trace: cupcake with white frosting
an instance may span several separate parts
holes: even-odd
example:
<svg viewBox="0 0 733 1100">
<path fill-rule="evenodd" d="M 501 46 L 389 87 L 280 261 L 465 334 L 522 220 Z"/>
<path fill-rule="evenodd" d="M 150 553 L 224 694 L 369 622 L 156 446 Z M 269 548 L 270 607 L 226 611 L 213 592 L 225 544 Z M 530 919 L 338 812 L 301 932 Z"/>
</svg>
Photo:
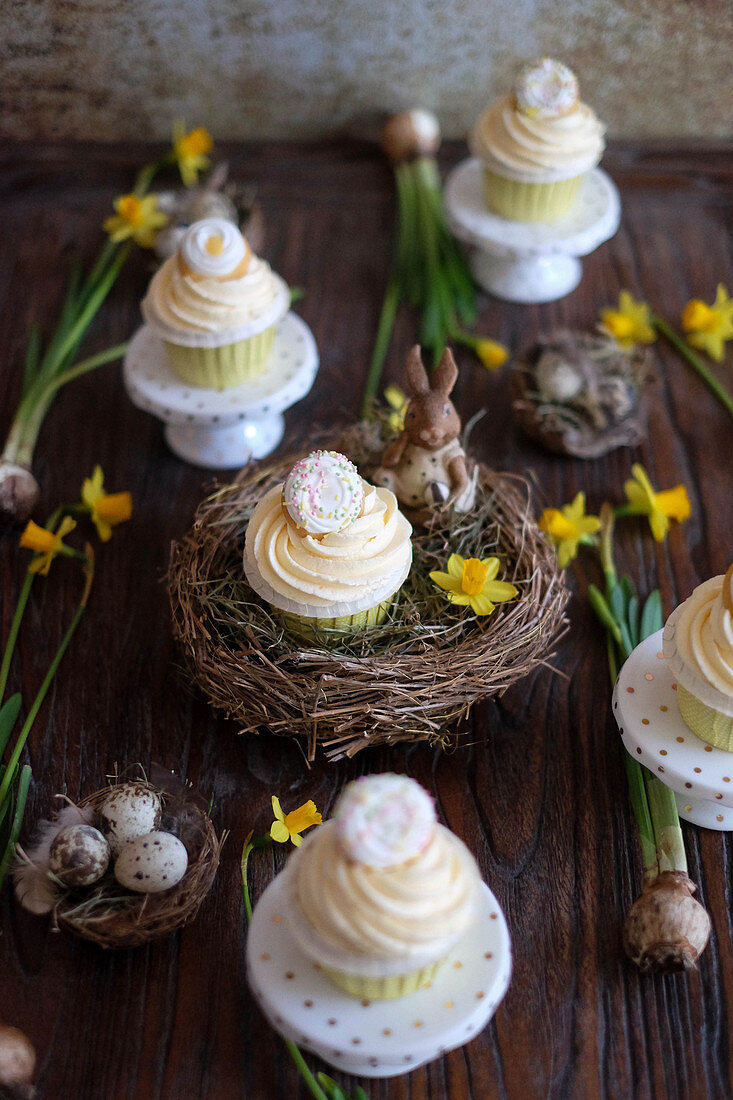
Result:
<svg viewBox="0 0 733 1100">
<path fill-rule="evenodd" d="M 689 598 L 672 613 L 665 626 L 663 636 L 664 656 L 677 682 L 677 699 L 681 715 L 690 729 L 703 740 L 716 747 L 733 752 L 733 564 L 724 575 L 714 577 L 698 586 Z"/>
<path fill-rule="evenodd" d="M 289 309 L 289 292 L 286 283 L 272 271 L 267 263 L 253 254 L 246 240 L 236 226 L 223 218 L 207 218 L 192 224 L 183 236 L 178 251 L 163 264 L 152 280 L 141 307 L 145 320 L 163 340 L 170 364 L 177 376 L 190 385 L 219 390 L 244 383 L 265 371 L 270 360 L 276 324 Z"/>
<path fill-rule="evenodd" d="M 604 128 L 591 108 L 580 101 L 576 77 L 568 67 L 559 62 L 548 58 L 524 67 L 512 91 L 487 109 L 477 121 L 469 139 L 471 151 L 482 162 L 486 202 L 491 210 L 510 220 L 529 222 L 551 221 L 569 211 L 575 202 L 582 178 L 600 161 L 604 148 Z"/>
<path fill-rule="evenodd" d="M 393 492 L 366 483 L 348 458 L 335 452 L 319 450 L 296 463 L 283 484 L 273 487 L 257 505 L 247 526 L 243 566 L 248 582 L 279 614 L 290 631 L 307 640 L 331 644 L 384 621 L 394 597 L 409 573 L 412 559 L 411 526 L 400 510 Z"/>
<path fill-rule="evenodd" d="M 433 800 L 416 781 L 401 775 L 385 774 L 362 777 L 346 786 L 337 803 L 333 819 L 313 831 L 289 860 L 283 878 L 290 902 L 286 911 L 290 931 L 304 952 L 341 988 L 353 996 L 372 1000 L 401 997 L 429 984 L 446 956 L 475 923 L 481 880 L 474 857 L 456 836 L 437 822 Z"/>
</svg>

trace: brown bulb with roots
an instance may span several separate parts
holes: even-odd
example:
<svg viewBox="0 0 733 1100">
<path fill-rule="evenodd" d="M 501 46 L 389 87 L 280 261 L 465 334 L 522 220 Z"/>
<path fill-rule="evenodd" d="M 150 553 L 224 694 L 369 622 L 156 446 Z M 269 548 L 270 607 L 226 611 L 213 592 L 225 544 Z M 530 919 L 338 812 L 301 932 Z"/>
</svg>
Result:
<svg viewBox="0 0 733 1100">
<path fill-rule="evenodd" d="M 3 460 L 0 464 L 0 521 L 2 525 L 25 524 L 30 517 L 40 494 L 40 489 L 38 483 L 28 467 L 14 462 Z"/>
<path fill-rule="evenodd" d="M 18 1029 L 0 1023 L 0 1097 L 6 1097 L 10 1100 L 24 1100 L 33 1096 L 34 1092 L 31 1082 L 35 1070 L 36 1060 L 35 1050 L 25 1034 Z"/>
<path fill-rule="evenodd" d="M 642 973 L 671 973 L 696 969 L 698 960 L 709 939 L 711 924 L 707 911 L 693 896 L 697 888 L 685 871 L 663 871 L 647 886 L 631 908 L 624 924 L 623 937 L 625 951 Z"/>
</svg>

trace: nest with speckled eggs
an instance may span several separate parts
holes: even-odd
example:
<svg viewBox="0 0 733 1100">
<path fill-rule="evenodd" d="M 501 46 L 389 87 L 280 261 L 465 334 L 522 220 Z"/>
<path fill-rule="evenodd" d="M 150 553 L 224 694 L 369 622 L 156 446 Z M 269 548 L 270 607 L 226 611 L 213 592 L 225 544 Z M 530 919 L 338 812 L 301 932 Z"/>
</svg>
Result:
<svg viewBox="0 0 733 1100">
<path fill-rule="evenodd" d="M 334 436 L 322 437 L 298 453 L 245 467 L 234 482 L 220 487 L 200 505 L 189 533 L 172 550 L 168 581 L 174 628 L 190 675 L 211 703 L 233 719 L 246 736 L 262 731 L 304 739 L 309 760 L 320 745 L 331 759 L 352 755 L 368 745 L 424 740 L 448 743 L 473 703 L 497 695 L 547 661 L 566 624 L 564 610 L 568 594 L 552 550 L 534 521 L 526 479 L 480 467 L 476 505 L 470 514 L 441 511 L 430 526 L 413 531 L 413 566 L 385 622 L 326 649 L 294 639 L 245 580 L 242 559 L 246 526 L 257 503 L 272 486 L 283 481 L 294 463 L 316 445 L 338 450 L 352 458 L 365 479 L 378 464 L 383 438 L 375 438 L 376 429 L 362 423 Z M 444 570 L 452 552 L 468 557 L 498 556 L 502 563 L 500 576 L 520 589 L 518 598 L 499 605 L 491 616 L 479 617 L 450 603 L 429 577 L 430 570 Z"/>
<path fill-rule="evenodd" d="M 184 785 L 168 783 L 163 787 L 140 782 L 160 797 L 162 810 L 162 828 L 172 831 L 184 844 L 188 857 L 187 869 L 182 879 L 173 887 L 160 893 L 134 894 L 119 885 L 110 871 L 92 887 L 67 891 L 55 906 L 54 917 L 59 927 L 105 948 L 121 949 L 138 947 L 187 923 L 195 917 L 214 880 L 225 835 L 217 836 L 203 798 Z M 81 801 L 78 806 L 98 812 L 113 789 L 107 786 Z"/>
</svg>

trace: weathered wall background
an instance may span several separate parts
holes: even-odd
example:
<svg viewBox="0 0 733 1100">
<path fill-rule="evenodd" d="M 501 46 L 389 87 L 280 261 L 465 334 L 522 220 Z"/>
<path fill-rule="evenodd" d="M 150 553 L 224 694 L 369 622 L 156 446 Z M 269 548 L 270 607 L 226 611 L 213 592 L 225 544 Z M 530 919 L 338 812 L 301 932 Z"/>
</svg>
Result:
<svg viewBox="0 0 733 1100">
<path fill-rule="evenodd" d="M 729 0 L 0 0 L 1 135 L 9 138 L 166 138 L 173 117 L 208 125 L 217 138 L 310 137 L 368 129 L 379 112 L 418 104 L 437 110 L 447 136 L 461 136 L 487 101 L 509 84 L 520 61 L 545 54 L 563 59 L 579 73 L 583 97 L 594 106 L 614 137 L 728 137 L 733 130 L 733 3 Z"/>
</svg>

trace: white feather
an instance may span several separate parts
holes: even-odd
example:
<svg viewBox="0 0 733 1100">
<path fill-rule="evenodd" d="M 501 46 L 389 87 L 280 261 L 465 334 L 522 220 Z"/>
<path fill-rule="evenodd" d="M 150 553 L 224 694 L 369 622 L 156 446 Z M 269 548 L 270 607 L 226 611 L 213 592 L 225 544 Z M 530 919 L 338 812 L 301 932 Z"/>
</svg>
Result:
<svg viewBox="0 0 733 1100">
<path fill-rule="evenodd" d="M 37 839 L 26 852 L 18 845 L 16 851 L 17 860 L 13 872 L 16 896 L 21 905 L 29 911 L 38 915 L 49 913 L 54 907 L 58 896 L 56 883 L 48 876 L 50 847 L 55 837 L 63 829 L 70 825 L 81 823 L 91 823 L 93 812 L 90 808 L 80 808 L 69 801 L 52 821 L 44 820 L 39 821 Z"/>
</svg>

